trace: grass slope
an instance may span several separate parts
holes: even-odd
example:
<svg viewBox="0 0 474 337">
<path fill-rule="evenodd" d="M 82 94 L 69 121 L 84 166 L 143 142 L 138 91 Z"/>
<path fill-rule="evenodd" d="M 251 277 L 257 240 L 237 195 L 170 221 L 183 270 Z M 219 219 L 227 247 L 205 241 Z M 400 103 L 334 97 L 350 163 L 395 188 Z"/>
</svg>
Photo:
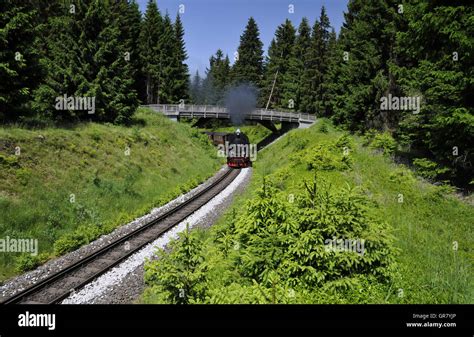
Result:
<svg viewBox="0 0 474 337">
<path fill-rule="evenodd" d="M 223 162 L 209 143 L 206 136 L 188 126 L 170 121 L 166 117 L 141 108 L 137 113 L 133 126 L 128 127 L 90 123 L 80 124 L 71 129 L 51 128 L 39 130 L 28 130 L 16 127 L 0 127 L 0 238 L 27 238 L 38 239 L 40 256 L 35 257 L 13 253 L 0 253 L 0 281 L 23 269 L 28 269 L 55 254 L 60 254 L 79 246 L 169 200 L 196 185 L 214 173 Z M 20 151 L 19 155 L 15 155 L 16 146 Z"/>
</svg>

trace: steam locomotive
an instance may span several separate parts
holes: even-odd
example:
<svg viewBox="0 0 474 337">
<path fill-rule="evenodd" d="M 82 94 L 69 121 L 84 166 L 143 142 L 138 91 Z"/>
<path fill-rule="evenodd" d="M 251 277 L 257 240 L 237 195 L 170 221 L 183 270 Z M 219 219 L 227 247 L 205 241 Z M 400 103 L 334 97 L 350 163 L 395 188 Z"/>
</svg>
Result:
<svg viewBox="0 0 474 337">
<path fill-rule="evenodd" d="M 250 153 L 250 145 L 248 137 L 238 129 L 237 129 L 235 133 L 231 133 L 227 135 L 226 140 L 226 146 L 228 146 L 227 165 L 234 168 L 243 168 L 251 166 Z"/>
<path fill-rule="evenodd" d="M 234 168 L 243 168 L 251 166 L 251 148 L 248 137 L 244 133 L 237 129 L 235 133 L 207 132 L 206 133 L 212 142 L 220 148 L 222 148 L 227 158 L 227 166 Z"/>
</svg>

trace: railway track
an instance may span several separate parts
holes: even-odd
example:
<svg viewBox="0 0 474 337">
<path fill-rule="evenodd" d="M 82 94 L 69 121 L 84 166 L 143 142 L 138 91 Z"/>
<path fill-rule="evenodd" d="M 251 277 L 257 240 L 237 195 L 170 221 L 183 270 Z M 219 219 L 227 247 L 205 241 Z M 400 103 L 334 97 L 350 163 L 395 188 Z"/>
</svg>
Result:
<svg viewBox="0 0 474 337">
<path fill-rule="evenodd" d="M 73 292 L 89 283 L 153 241 L 169 229 L 178 224 L 208 202 L 218 194 L 236 178 L 241 170 L 229 168 L 210 185 L 192 197 L 148 223 L 88 255 L 82 259 L 66 267 L 3 301 L 2 304 L 13 304 L 17 303 L 32 304 L 50 304 L 59 303 Z"/>
</svg>

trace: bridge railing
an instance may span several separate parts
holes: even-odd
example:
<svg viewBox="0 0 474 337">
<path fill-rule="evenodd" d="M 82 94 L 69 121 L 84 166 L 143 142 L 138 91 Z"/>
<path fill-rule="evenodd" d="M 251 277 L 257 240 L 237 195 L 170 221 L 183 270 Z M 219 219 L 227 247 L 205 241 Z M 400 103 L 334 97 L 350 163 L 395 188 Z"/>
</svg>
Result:
<svg viewBox="0 0 474 337">
<path fill-rule="evenodd" d="M 191 114 L 191 116 L 202 114 L 206 115 L 223 114 L 228 114 L 227 108 L 221 106 L 209 105 L 179 104 L 150 104 L 152 105 L 145 105 L 157 111 L 162 111 L 165 115 L 177 115 L 181 113 L 186 114 Z M 273 110 L 257 109 L 248 115 L 248 118 L 254 120 L 273 120 L 296 121 L 301 121 L 314 122 L 317 118 L 313 115 L 308 114 Z"/>
</svg>

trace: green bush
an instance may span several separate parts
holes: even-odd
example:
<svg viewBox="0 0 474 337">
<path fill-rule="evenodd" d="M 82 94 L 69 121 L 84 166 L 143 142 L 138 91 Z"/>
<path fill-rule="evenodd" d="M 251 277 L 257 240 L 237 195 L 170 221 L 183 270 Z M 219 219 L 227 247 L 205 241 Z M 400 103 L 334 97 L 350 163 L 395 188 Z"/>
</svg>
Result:
<svg viewBox="0 0 474 337">
<path fill-rule="evenodd" d="M 436 163 L 425 158 L 416 158 L 413 162 L 414 167 L 416 172 L 422 177 L 431 180 L 435 180 L 441 177 L 450 171 L 448 168 L 441 167 Z"/>
<path fill-rule="evenodd" d="M 56 255 L 61 255 L 79 248 L 83 245 L 87 244 L 94 240 L 104 233 L 105 231 L 103 227 L 99 225 L 82 225 L 77 228 L 74 232 L 66 234 L 58 239 L 54 244 L 54 251 Z"/>
<path fill-rule="evenodd" d="M 18 156 L 14 155 L 7 156 L 7 155 L 0 154 L 0 164 L 7 167 L 14 167 L 18 166 Z"/>
<path fill-rule="evenodd" d="M 322 133 L 327 133 L 329 132 L 329 128 L 327 122 L 325 121 L 321 121 L 319 127 L 318 126 L 318 131 Z"/>
<path fill-rule="evenodd" d="M 24 272 L 35 269 L 37 267 L 46 261 L 50 257 L 46 254 L 42 254 L 36 255 L 34 256 L 29 253 L 25 253 L 21 255 L 20 255 L 16 261 L 16 270 L 19 272 Z"/>
<path fill-rule="evenodd" d="M 391 155 L 395 152 L 397 148 L 397 144 L 395 140 L 393 138 L 390 133 L 386 132 L 383 133 L 379 134 L 378 134 L 374 137 L 370 144 L 370 148 L 377 150 L 382 150 L 385 156 L 386 155 Z"/>
<path fill-rule="evenodd" d="M 351 168 L 352 164 L 352 158 L 350 152 L 352 144 L 344 135 L 335 142 L 322 142 L 308 149 L 304 155 L 304 160 L 306 163 L 308 170 L 338 170 L 342 171 Z"/>
<path fill-rule="evenodd" d="M 206 274 L 208 267 L 201 252 L 201 248 L 202 244 L 195 235 L 191 235 L 187 230 L 180 235 L 181 241 L 175 241 L 170 245 L 175 249 L 170 253 L 160 249 L 158 252 L 159 259 L 152 261 L 148 261 L 145 265 L 145 282 L 153 287 L 145 292 L 145 297 L 150 297 L 159 302 L 179 304 L 198 303 L 204 301 L 207 289 L 206 280 Z"/>
</svg>

